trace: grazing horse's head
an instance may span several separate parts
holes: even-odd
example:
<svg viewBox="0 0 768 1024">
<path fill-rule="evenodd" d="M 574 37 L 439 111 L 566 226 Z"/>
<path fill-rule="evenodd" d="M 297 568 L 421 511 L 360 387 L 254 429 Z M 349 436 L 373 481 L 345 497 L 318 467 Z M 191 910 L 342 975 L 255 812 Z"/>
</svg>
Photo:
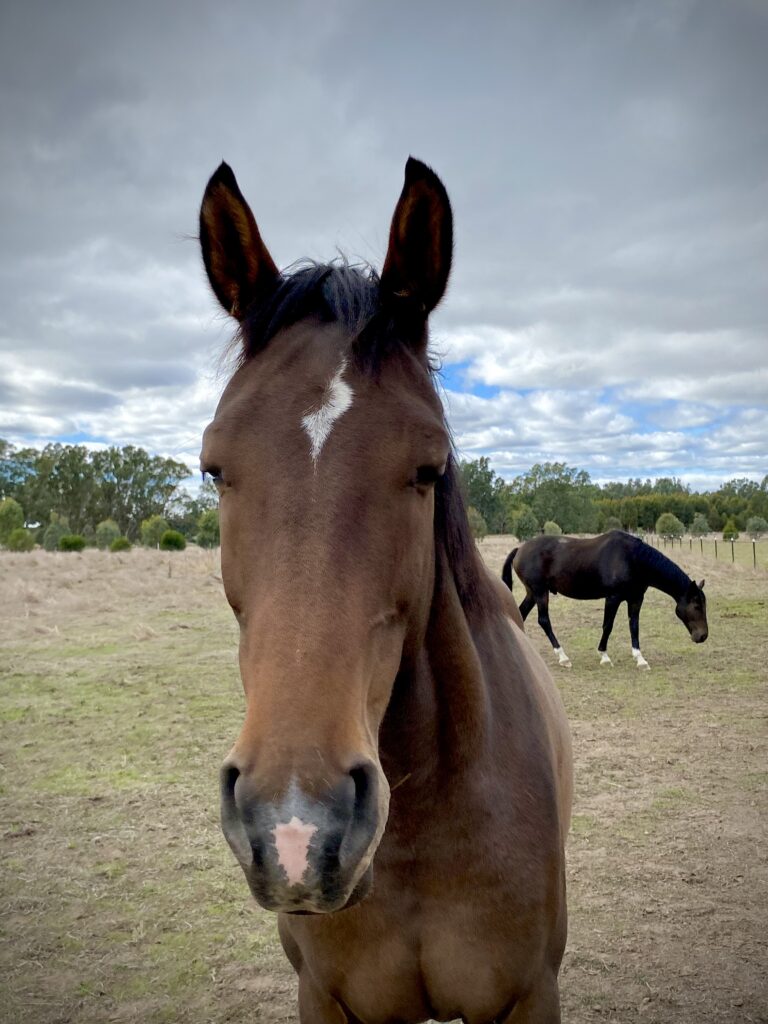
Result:
<svg viewBox="0 0 768 1024">
<path fill-rule="evenodd" d="M 275 911 L 330 912 L 352 904 L 368 891 L 373 857 L 386 824 L 390 791 L 379 760 L 378 733 L 401 663 L 417 653 L 426 630 L 435 576 L 435 486 L 451 465 L 449 439 L 427 360 L 427 317 L 444 293 L 452 258 L 452 217 L 446 190 L 431 169 L 411 158 L 392 223 L 388 251 L 381 276 L 344 266 L 309 266 L 284 277 L 277 271 L 229 166 L 222 164 L 207 185 L 200 213 L 201 246 L 209 280 L 220 303 L 238 321 L 243 356 L 204 435 L 201 468 L 213 477 L 220 493 L 223 586 L 240 626 L 240 669 L 247 703 L 246 720 L 222 771 L 222 827 L 259 903 Z"/>
<path fill-rule="evenodd" d="M 704 593 L 705 580 L 698 584 L 692 579 L 690 585 L 678 600 L 676 604 L 676 614 L 687 628 L 694 642 L 701 643 L 708 638 L 708 627 L 706 609 L 706 597 Z"/>
</svg>

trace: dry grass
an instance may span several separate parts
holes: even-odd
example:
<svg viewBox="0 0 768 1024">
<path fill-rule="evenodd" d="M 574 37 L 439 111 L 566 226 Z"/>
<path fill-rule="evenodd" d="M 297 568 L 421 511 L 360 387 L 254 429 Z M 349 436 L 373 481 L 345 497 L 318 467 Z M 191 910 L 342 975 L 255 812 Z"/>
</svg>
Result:
<svg viewBox="0 0 768 1024">
<path fill-rule="evenodd" d="M 0 555 L 0 639 L 3 649 L 0 719 L 2 727 L 0 840 L 3 938 L 0 959 L 2 1019 L 43 1024 L 104 1021 L 295 1022 L 294 982 L 277 945 L 273 918 L 256 910 L 218 830 L 217 767 L 239 727 L 243 706 L 236 664 L 236 629 L 224 599 L 215 558 L 192 548 L 169 556 L 155 552 Z M 768 573 L 683 553 L 676 556 L 687 571 L 707 577 L 711 633 L 707 645 L 692 646 L 665 596 L 651 593 L 641 618 L 642 644 L 653 671 L 639 674 L 630 658 L 626 623 L 618 620 L 611 645 L 615 668 L 600 669 L 595 653 L 602 613 L 600 604 L 552 600 L 552 621 L 575 664 L 572 671 L 556 670 L 575 734 L 577 795 L 569 858 L 571 933 L 561 980 L 566 1021 L 730 1022 L 768 1021 L 766 917 L 768 909 L 768 714 L 765 655 L 768 614 Z M 488 538 L 482 552 L 496 571 L 513 542 L 510 538 Z M 530 637 L 552 664 L 545 637 L 532 622 Z"/>
</svg>

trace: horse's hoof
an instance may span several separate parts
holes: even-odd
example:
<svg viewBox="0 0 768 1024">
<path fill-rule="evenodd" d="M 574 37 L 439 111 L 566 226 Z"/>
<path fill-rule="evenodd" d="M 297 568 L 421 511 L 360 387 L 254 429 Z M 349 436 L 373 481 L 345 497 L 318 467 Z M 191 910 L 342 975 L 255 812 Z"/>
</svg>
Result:
<svg viewBox="0 0 768 1024">
<path fill-rule="evenodd" d="M 650 670 L 650 666 L 648 662 L 644 660 L 637 660 L 637 668 L 641 670 L 648 671 Z"/>
<path fill-rule="evenodd" d="M 612 662 L 609 656 L 604 652 L 601 657 L 600 664 L 602 666 L 612 666 Z"/>
<path fill-rule="evenodd" d="M 566 659 L 560 661 L 559 664 L 561 667 L 569 669 L 572 668 L 572 664 L 571 660 L 566 658 Z"/>
</svg>

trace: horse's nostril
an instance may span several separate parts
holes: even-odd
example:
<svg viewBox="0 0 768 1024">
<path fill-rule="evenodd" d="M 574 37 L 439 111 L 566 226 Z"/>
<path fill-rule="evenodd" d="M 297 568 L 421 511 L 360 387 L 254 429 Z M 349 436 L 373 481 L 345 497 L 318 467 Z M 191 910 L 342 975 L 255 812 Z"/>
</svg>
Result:
<svg viewBox="0 0 768 1024">
<path fill-rule="evenodd" d="M 342 868 L 357 861 L 366 851 L 376 830 L 378 822 L 378 778 L 375 766 L 369 762 L 364 762 L 348 771 L 355 789 L 352 815 L 339 849 L 338 857 Z"/>
<path fill-rule="evenodd" d="M 220 785 L 222 798 L 234 801 L 236 783 L 240 775 L 239 769 L 235 766 L 230 764 L 222 767 L 220 775 Z"/>
<path fill-rule="evenodd" d="M 355 809 L 364 804 L 370 790 L 371 780 L 374 766 L 364 763 L 350 770 L 349 774 L 353 781 L 355 789 Z"/>
</svg>

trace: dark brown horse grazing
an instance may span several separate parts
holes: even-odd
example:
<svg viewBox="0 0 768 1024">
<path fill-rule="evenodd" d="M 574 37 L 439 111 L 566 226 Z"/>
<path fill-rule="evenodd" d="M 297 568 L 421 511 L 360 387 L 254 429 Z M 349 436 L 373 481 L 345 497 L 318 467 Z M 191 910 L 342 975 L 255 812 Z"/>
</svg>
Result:
<svg viewBox="0 0 768 1024">
<path fill-rule="evenodd" d="M 593 538 L 585 539 L 539 536 L 512 550 L 505 561 L 501 578 L 512 591 L 512 567 L 526 587 L 526 595 L 520 605 L 521 616 L 525 620 L 535 604 L 538 610 L 538 621 L 551 643 L 561 665 L 570 668 L 572 663 L 554 635 L 548 613 L 549 592 L 584 601 L 605 598 L 603 629 L 598 651 L 601 655 L 601 664 L 610 665 L 607 646 L 619 605 L 627 601 L 632 654 L 639 669 L 648 669 L 649 665 L 641 653 L 639 638 L 639 615 L 646 589 L 654 587 L 672 596 L 676 602 L 676 614 L 686 626 L 694 642 L 704 642 L 708 635 L 704 581 L 699 584 L 692 580 L 670 559 L 638 538 L 618 529 Z"/>
<path fill-rule="evenodd" d="M 453 220 L 446 191 L 431 169 L 411 158 L 393 221 L 382 276 L 348 267 L 310 265 L 287 276 L 279 274 L 229 167 L 222 163 L 207 185 L 199 221 L 205 267 L 217 298 L 239 323 L 242 357 L 204 437 L 201 464 L 220 489 L 223 584 L 240 626 L 240 665 L 247 706 L 244 725 L 221 771 L 222 827 L 258 903 L 278 913 L 281 942 L 299 977 L 300 1019 L 305 1024 L 388 1024 L 460 1017 L 469 1024 L 550 1024 L 560 1020 L 557 976 L 566 937 L 564 850 L 572 790 L 569 736 L 561 702 L 547 670 L 510 616 L 515 604 L 502 584 L 487 573 L 471 539 L 446 425 L 427 357 L 427 317 L 445 290 L 451 261 Z"/>
</svg>

